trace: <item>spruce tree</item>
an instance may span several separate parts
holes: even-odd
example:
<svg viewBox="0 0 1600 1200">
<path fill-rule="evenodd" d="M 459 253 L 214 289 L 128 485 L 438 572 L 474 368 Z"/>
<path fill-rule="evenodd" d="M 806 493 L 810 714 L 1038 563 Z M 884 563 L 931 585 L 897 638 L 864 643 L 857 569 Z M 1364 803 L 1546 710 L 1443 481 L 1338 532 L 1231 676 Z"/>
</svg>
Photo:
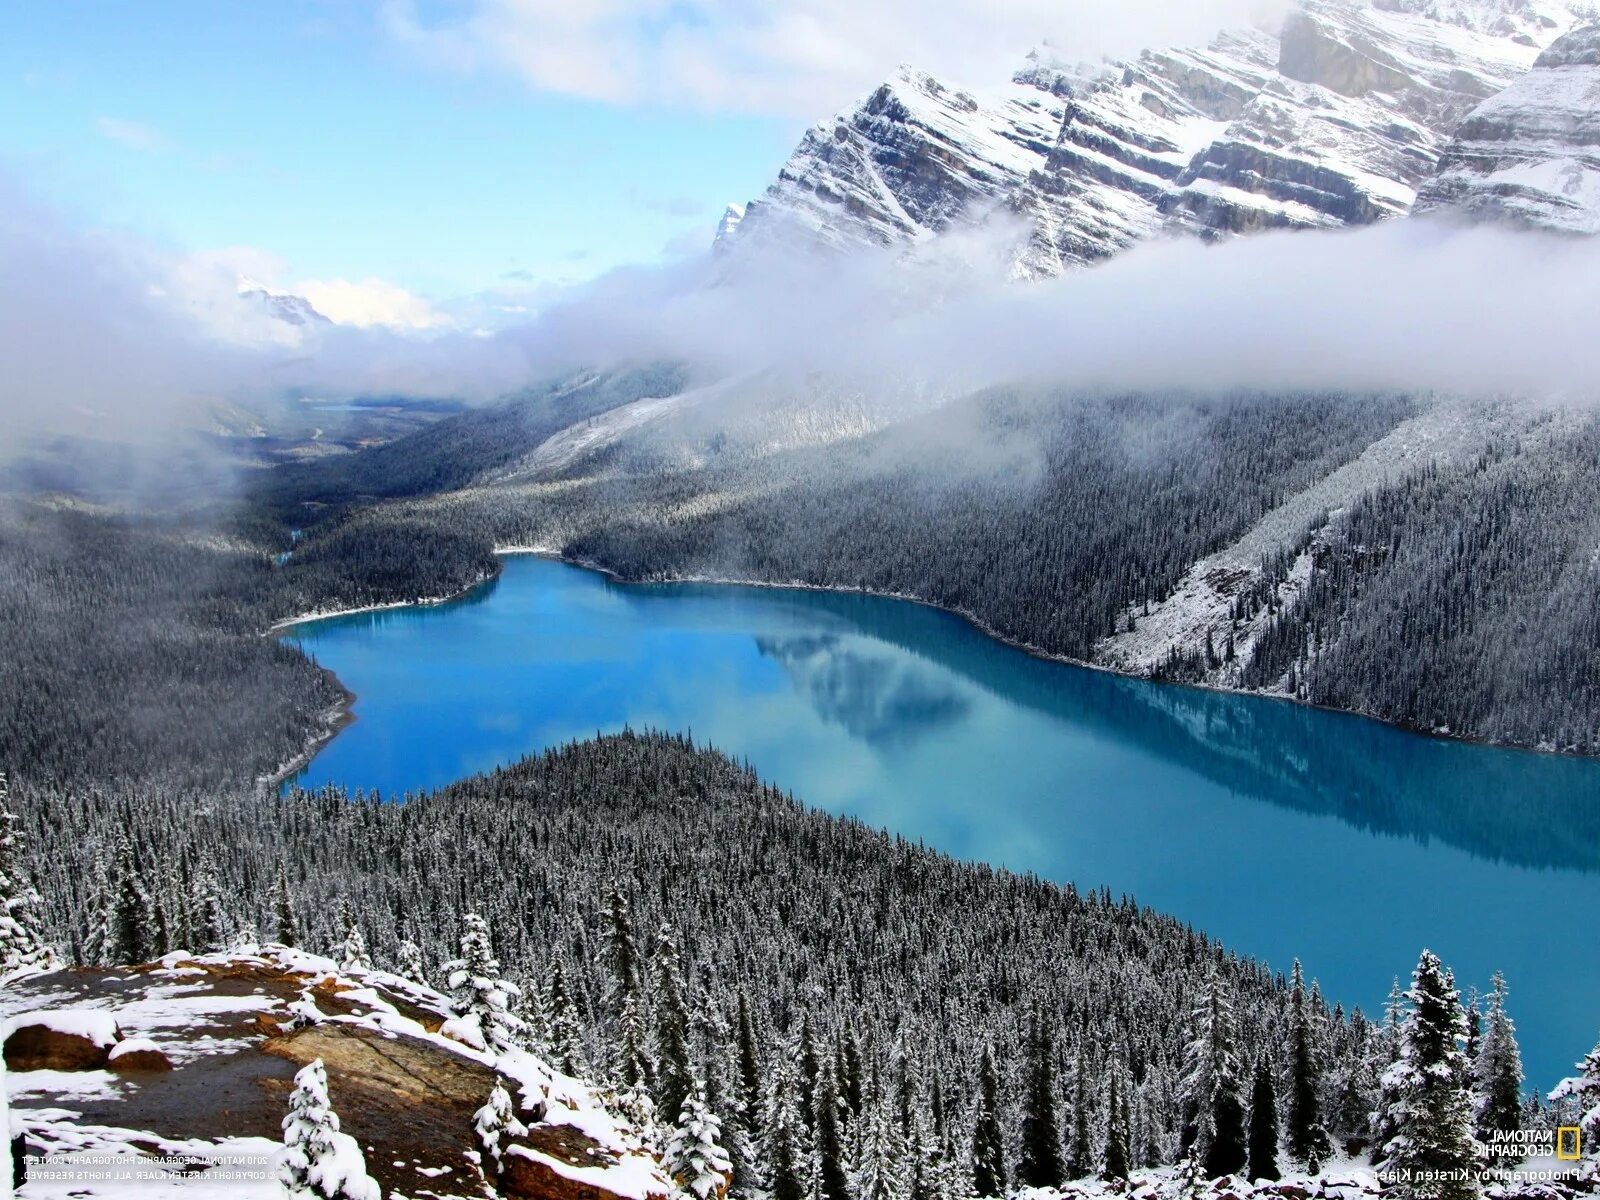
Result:
<svg viewBox="0 0 1600 1200">
<path fill-rule="evenodd" d="M 1600 1147 L 1600 1042 L 1576 1064 L 1577 1074 L 1562 1080 L 1550 1093 L 1549 1099 L 1560 1108 L 1560 1124 L 1578 1124 L 1581 1131 L 1583 1145 L 1587 1147 Z"/>
<path fill-rule="evenodd" d="M 986 1044 L 982 1052 L 971 1156 L 971 1170 L 974 1194 L 981 1198 L 1006 1196 L 1007 1178 L 1005 1156 L 1005 1141 L 1000 1121 L 1000 1081 L 992 1049 Z"/>
<path fill-rule="evenodd" d="M 1106 1111 L 1106 1130 L 1102 1174 L 1106 1180 L 1125 1181 L 1130 1177 L 1132 1164 L 1128 1106 L 1120 1064 L 1114 1060 L 1108 1064 L 1108 1077 Z"/>
<path fill-rule="evenodd" d="M 217 953 L 228 945 L 228 933 L 221 895 L 221 887 L 214 869 L 207 862 L 198 870 L 193 887 L 193 903 L 194 923 L 192 935 L 196 943 L 195 949 L 202 953 Z"/>
<path fill-rule="evenodd" d="M 1479 1194 L 1475 1171 L 1470 1100 L 1466 1085 L 1468 1075 L 1462 1049 L 1467 1027 L 1453 978 L 1431 951 L 1423 950 L 1407 998 L 1410 1004 L 1401 1028 L 1399 1056 L 1383 1076 L 1383 1093 L 1373 1126 L 1394 1131 L 1380 1150 L 1379 1169 L 1399 1195 L 1424 1200 L 1469 1200 Z"/>
<path fill-rule="evenodd" d="M 1275 1181 L 1281 1178 L 1277 1157 L 1278 1153 L 1279 1131 L 1276 1090 L 1267 1056 L 1265 1051 L 1257 1057 L 1251 1096 L 1248 1148 L 1248 1175 L 1251 1180 Z"/>
<path fill-rule="evenodd" d="M 567 984 L 565 967 L 561 956 L 557 954 L 552 958 L 545 999 L 545 1007 L 548 1024 L 546 1041 L 551 1064 L 567 1076 L 580 1077 L 585 1073 L 581 1024 Z"/>
<path fill-rule="evenodd" d="M 802 1123 L 795 1107 L 796 1088 L 793 1065 L 781 1051 L 776 1058 L 766 1098 L 765 1135 L 762 1150 L 767 1170 L 767 1190 L 772 1200 L 809 1200 L 811 1172 L 808 1165 Z"/>
<path fill-rule="evenodd" d="M 665 1150 L 662 1166 L 682 1191 L 698 1200 L 709 1200 L 725 1191 L 732 1173 L 731 1163 L 722 1145 L 720 1120 L 709 1109 L 697 1086 L 691 1092 L 682 1109 L 677 1124 Z"/>
<path fill-rule="evenodd" d="M 896 1120 L 881 1095 L 873 1095 L 866 1103 L 861 1117 L 862 1131 L 859 1150 L 855 1156 L 847 1193 L 850 1200 L 900 1200 L 902 1164 L 899 1159 L 894 1128 Z"/>
<path fill-rule="evenodd" d="M 342 938 L 339 950 L 339 965 L 342 970 L 367 970 L 371 968 L 371 962 L 357 916 L 347 896 L 340 895 L 338 911 L 338 919 Z"/>
<path fill-rule="evenodd" d="M 1475 1132 L 1480 1141 L 1489 1142 L 1496 1132 L 1508 1133 L 1521 1128 L 1523 1071 L 1514 1025 L 1505 1008 L 1507 989 L 1503 975 L 1497 971 L 1493 976 L 1489 1004 L 1477 1057 L 1471 1064 L 1474 1078 Z"/>
<path fill-rule="evenodd" d="M 1037 1188 L 1058 1187 L 1066 1178 L 1066 1167 L 1063 1160 L 1057 1107 L 1054 1045 L 1049 1026 L 1040 1014 L 1034 1014 L 1029 1050 L 1028 1076 L 1021 1131 L 1021 1155 L 1018 1163 L 1017 1178 L 1019 1184 Z"/>
<path fill-rule="evenodd" d="M 680 1114 L 695 1086 L 689 1039 L 689 1018 L 677 948 L 668 927 L 664 924 L 659 931 L 651 969 L 653 974 L 655 1077 L 652 1092 L 659 1114 Z"/>
<path fill-rule="evenodd" d="M 26 882 L 22 863 L 25 841 L 18 827 L 18 819 L 9 806 L 9 788 L 5 775 L 0 773 L 0 986 L 12 978 L 25 974 L 52 969 L 56 964 L 54 952 L 45 944 L 39 932 L 36 911 L 40 899 L 36 891 Z"/>
<path fill-rule="evenodd" d="M 395 973 L 410 982 L 421 985 L 426 985 L 426 970 L 421 948 L 413 940 L 405 939 L 398 944 L 396 954 Z"/>
<path fill-rule="evenodd" d="M 1067 1177 L 1073 1179 L 1085 1178 L 1093 1172 L 1091 1120 L 1092 1096 L 1084 1053 L 1084 1039 L 1081 1032 L 1075 1048 L 1073 1074 L 1072 1101 L 1069 1117 L 1067 1156 L 1065 1164 Z"/>
<path fill-rule="evenodd" d="M 148 925 L 151 906 L 150 896 L 143 884 L 132 841 L 125 833 L 119 839 L 113 862 L 109 938 L 106 953 L 110 963 L 122 965 L 141 963 L 150 957 L 154 939 Z"/>
<path fill-rule="evenodd" d="M 815 1110 L 813 1115 L 818 1195 L 821 1200 L 853 1200 L 841 1125 L 841 1119 L 846 1108 L 831 1070 L 823 1067 L 819 1075 L 815 1093 Z"/>
<path fill-rule="evenodd" d="M 295 1074 L 289 1114 L 283 1119 L 284 1145 L 277 1158 L 277 1174 L 289 1200 L 382 1200 L 379 1186 L 366 1172 L 363 1154 L 355 1140 L 340 1131 L 340 1124 L 329 1100 L 325 1067 L 320 1057 Z"/>
<path fill-rule="evenodd" d="M 1188 1047 L 1185 1061 L 1184 1096 L 1196 1115 L 1196 1136 L 1192 1148 L 1209 1179 L 1243 1171 L 1247 1160 L 1241 1070 L 1235 1044 L 1233 1007 L 1224 976 L 1218 969 L 1212 975 L 1205 994 L 1193 1013 L 1195 1034 Z"/>
<path fill-rule="evenodd" d="M 474 1114 L 474 1129 L 483 1153 L 484 1174 L 493 1182 L 497 1177 L 503 1160 L 504 1139 L 525 1136 L 528 1131 L 517 1116 L 510 1096 L 503 1085 L 497 1081 L 485 1105 Z"/>
<path fill-rule="evenodd" d="M 1307 998 L 1300 964 L 1297 959 L 1293 966 L 1289 1039 L 1290 1047 L 1290 1089 L 1287 1119 L 1287 1150 L 1291 1158 L 1309 1169 L 1312 1163 L 1324 1160 L 1332 1149 L 1322 1122 L 1319 1101 L 1321 1082 L 1314 1024 L 1317 1015 Z"/>
<path fill-rule="evenodd" d="M 501 966 L 494 954 L 488 923 L 477 912 L 464 915 L 459 959 L 447 964 L 447 986 L 458 995 L 457 1013 L 467 1025 L 469 1039 L 475 1041 L 479 1047 L 498 1054 L 517 1048 L 524 1025 L 511 1009 L 520 990 L 501 976 Z"/>
<path fill-rule="evenodd" d="M 298 946 L 300 938 L 299 928 L 285 866 L 280 862 L 276 876 L 274 891 L 275 938 L 278 943 L 291 948 Z"/>
</svg>

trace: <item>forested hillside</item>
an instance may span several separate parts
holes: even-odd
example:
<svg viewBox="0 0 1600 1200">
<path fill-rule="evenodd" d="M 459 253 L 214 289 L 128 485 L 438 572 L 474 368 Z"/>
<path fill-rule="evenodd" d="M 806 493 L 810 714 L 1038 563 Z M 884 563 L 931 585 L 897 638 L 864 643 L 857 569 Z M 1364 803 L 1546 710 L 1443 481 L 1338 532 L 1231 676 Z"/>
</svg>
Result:
<svg viewBox="0 0 1600 1200">
<path fill-rule="evenodd" d="M 19 785 L 14 796 L 33 845 L 49 932 L 80 961 L 134 962 L 176 946 L 196 948 L 280 935 L 339 957 L 356 931 L 373 960 L 439 979 L 466 910 L 482 913 L 552 1055 L 582 1073 L 627 1083 L 645 1054 L 656 1087 L 679 1066 L 708 1083 L 743 1154 L 772 1153 L 772 1126 L 813 1112 L 819 1078 L 838 1079 L 850 1135 L 904 1108 L 923 1137 L 927 1168 L 953 1163 L 964 1173 L 975 1128 L 985 1116 L 982 1062 L 999 1075 L 994 1105 L 1005 1179 L 1030 1152 L 1023 1126 L 1031 1074 L 1044 1069 L 1064 1080 L 1060 1130 L 1083 1175 L 1099 1168 L 1108 1120 L 1119 1127 L 1130 1165 L 1172 1162 L 1203 1120 L 1185 1102 L 1185 1050 L 1195 1035 L 1190 1009 L 1214 990 L 1227 1007 L 1227 1048 L 1245 1071 L 1258 1057 L 1287 1086 L 1295 1066 L 1278 1048 L 1309 1037 L 1317 1050 L 1316 1098 L 1331 1136 L 1364 1142 L 1385 1033 L 1357 1014 L 1330 1013 L 1314 992 L 1297 992 L 1259 964 L 1238 960 L 1181 923 L 1125 902 L 951 860 L 852 822 L 807 810 L 720 755 L 668 736 L 627 734 L 572 746 L 398 805 L 331 792 L 242 805 L 174 789 L 136 797 Z M 677 1065 L 658 1030 L 679 1002 L 692 1014 L 692 1046 Z"/>
</svg>

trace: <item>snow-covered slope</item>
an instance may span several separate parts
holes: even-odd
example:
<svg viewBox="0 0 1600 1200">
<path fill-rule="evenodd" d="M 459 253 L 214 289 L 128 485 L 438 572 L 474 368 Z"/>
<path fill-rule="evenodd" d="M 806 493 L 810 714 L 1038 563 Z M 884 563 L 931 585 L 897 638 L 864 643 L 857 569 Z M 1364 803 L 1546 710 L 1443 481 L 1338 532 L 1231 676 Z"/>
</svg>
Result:
<svg viewBox="0 0 1600 1200">
<path fill-rule="evenodd" d="M 1561 37 L 1538 58 L 1532 70 L 1475 109 L 1460 126 L 1441 163 L 1439 172 L 1418 197 L 1417 212 L 1454 211 L 1475 219 L 1500 220 L 1567 233 L 1600 234 L 1600 25 L 1589 25 Z"/>
<path fill-rule="evenodd" d="M 1020 276 L 1048 275 L 1104 257 L 1158 233 L 1176 231 L 1208 237 L 1263 228 L 1358 225 L 1407 212 L 1462 117 L 1527 71 L 1543 48 L 1581 20 L 1563 0 L 1301 0 L 1279 29 L 1225 31 L 1205 48 L 1152 50 L 1130 61 L 1085 67 L 1036 51 L 1012 80 L 996 87 L 968 88 L 904 67 L 858 106 L 810 129 L 775 181 L 724 241 L 805 237 L 828 246 L 913 244 L 958 224 L 984 222 L 1003 212 L 1026 221 L 1015 264 Z"/>
</svg>

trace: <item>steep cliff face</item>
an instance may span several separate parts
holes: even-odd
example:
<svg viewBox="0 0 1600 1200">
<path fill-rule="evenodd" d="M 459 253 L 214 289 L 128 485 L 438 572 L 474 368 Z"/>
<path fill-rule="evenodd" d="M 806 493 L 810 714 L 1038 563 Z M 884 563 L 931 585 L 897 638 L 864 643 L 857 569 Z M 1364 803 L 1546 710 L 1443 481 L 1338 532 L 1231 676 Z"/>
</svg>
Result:
<svg viewBox="0 0 1600 1200">
<path fill-rule="evenodd" d="M 965 88 L 904 68 L 856 107 L 812 129 L 731 240 L 798 237 L 830 246 L 909 245 L 960 224 L 982 224 L 1004 214 L 1024 222 L 1013 262 L 1018 276 L 1047 276 L 1103 258 L 1162 232 L 1212 237 L 1267 228 L 1364 224 L 1407 212 L 1463 117 L 1527 71 L 1541 50 L 1579 19 L 1559 0 L 1302 0 L 1277 29 L 1225 31 L 1204 49 L 1149 50 L 1133 60 L 1086 68 L 1037 51 L 1009 83 L 990 89 Z"/>
<path fill-rule="evenodd" d="M 1557 40 L 1539 57 L 1531 71 L 1470 112 L 1442 158 L 1438 175 L 1424 188 L 1417 202 L 1418 212 L 1451 211 L 1476 220 L 1495 220 L 1572 234 L 1600 234 L 1600 25 L 1588 25 Z"/>
</svg>

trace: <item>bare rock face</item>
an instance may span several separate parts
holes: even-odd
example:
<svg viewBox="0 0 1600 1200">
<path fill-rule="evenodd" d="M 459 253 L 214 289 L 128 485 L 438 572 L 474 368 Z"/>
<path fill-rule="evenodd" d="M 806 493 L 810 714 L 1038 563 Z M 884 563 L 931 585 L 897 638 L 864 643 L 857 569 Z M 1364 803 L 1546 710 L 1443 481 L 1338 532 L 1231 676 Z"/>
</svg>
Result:
<svg viewBox="0 0 1600 1200">
<path fill-rule="evenodd" d="M 4 1060 L 10 1070 L 19 1072 L 39 1070 L 68 1071 L 90 1071 L 104 1069 L 120 1035 L 114 1024 L 100 1014 L 81 1014 L 70 1012 L 43 1012 L 15 1019 L 4 1043 Z"/>
<path fill-rule="evenodd" d="M 1423 189 L 1416 204 L 1418 213 L 1451 213 L 1468 219 L 1582 235 L 1600 234 L 1600 25 L 1589 25 L 1559 38 L 1542 53 L 1529 73 L 1473 110 L 1460 126 L 1433 179 Z"/>
<path fill-rule="evenodd" d="M 1105 258 L 1150 237 L 1175 232 L 1210 238 L 1262 229 L 1351 226 L 1406 214 L 1464 116 L 1529 70 L 1541 50 L 1580 21 L 1568 0 L 1301 0 L 1280 28 L 1228 30 L 1202 48 L 1150 50 L 1131 60 L 1085 67 L 1036 51 L 1008 83 L 973 89 L 904 68 L 855 107 L 809 130 L 775 181 L 736 227 L 719 231 L 719 247 L 730 252 L 774 239 L 828 246 L 910 246 L 954 228 L 1008 220 L 1021 223 L 1012 268 L 1021 277 L 1049 276 Z"/>
</svg>

